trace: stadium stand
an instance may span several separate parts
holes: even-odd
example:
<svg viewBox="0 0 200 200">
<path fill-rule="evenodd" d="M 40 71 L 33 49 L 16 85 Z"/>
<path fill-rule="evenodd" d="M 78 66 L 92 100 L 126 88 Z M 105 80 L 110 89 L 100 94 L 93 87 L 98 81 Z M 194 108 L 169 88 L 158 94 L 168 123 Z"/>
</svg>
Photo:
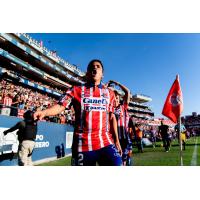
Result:
<svg viewBox="0 0 200 200">
<path fill-rule="evenodd" d="M 44 46 L 43 41 L 38 41 L 34 39 L 27 34 L 23 33 L 14 33 L 12 34 L 0 33 L 0 60 L 1 68 L 0 68 L 2 76 L 6 74 L 7 84 L 11 84 L 12 87 L 17 87 L 26 93 L 31 93 L 30 91 L 34 92 L 37 96 L 32 100 L 37 100 L 39 96 L 41 102 L 25 104 L 23 108 L 30 109 L 36 109 L 45 107 L 48 100 L 51 106 L 57 100 L 58 100 L 62 93 L 68 88 L 75 83 L 84 83 L 85 79 L 85 73 L 80 70 L 77 66 L 71 64 L 63 59 L 57 55 L 57 52 L 49 50 Z M 146 103 L 152 100 L 149 96 L 141 94 L 132 95 L 131 102 L 129 105 L 129 112 L 130 116 L 134 117 L 138 120 L 146 120 L 153 119 L 154 113 Z M 15 102 L 16 98 L 23 99 L 24 94 L 17 95 L 15 94 L 12 98 Z M 73 115 L 70 117 L 68 117 L 73 119 Z M 17 88 L 14 89 L 18 91 Z M 41 105 L 44 103 L 44 106 Z"/>
<path fill-rule="evenodd" d="M 192 115 L 188 115 L 181 118 L 183 123 L 187 129 L 191 134 L 200 135 L 200 114 L 198 114 L 195 112 L 193 112 Z"/>
</svg>

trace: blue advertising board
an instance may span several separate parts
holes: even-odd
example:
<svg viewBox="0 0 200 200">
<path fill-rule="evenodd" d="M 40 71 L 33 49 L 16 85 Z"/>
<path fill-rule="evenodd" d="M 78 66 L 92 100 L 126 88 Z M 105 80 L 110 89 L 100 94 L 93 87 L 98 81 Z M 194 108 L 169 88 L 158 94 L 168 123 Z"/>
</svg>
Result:
<svg viewBox="0 0 200 200">
<path fill-rule="evenodd" d="M 32 157 L 33 162 L 47 159 L 52 158 L 60 158 L 65 156 L 71 153 L 71 147 L 73 132 L 73 127 L 70 125 L 64 125 L 55 123 L 45 122 L 38 122 L 38 133 L 37 133 L 35 146 Z M 3 136 L 3 131 L 13 126 L 18 122 L 22 120 L 22 119 L 14 117 L 0 115 L 0 166 L 18 165 L 17 155 L 16 148 L 16 141 L 14 141 L 16 137 L 12 137 L 17 133 L 12 133 L 6 135 L 6 137 Z M 15 145 L 15 150 L 11 147 Z M 8 139 L 5 138 L 8 137 Z"/>
</svg>

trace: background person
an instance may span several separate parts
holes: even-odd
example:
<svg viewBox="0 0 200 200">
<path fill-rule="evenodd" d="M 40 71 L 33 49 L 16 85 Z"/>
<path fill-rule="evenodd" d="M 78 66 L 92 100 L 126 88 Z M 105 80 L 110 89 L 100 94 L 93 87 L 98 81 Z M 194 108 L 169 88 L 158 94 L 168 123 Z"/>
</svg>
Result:
<svg viewBox="0 0 200 200">
<path fill-rule="evenodd" d="M 181 123 L 181 128 L 180 132 L 181 134 L 181 138 L 183 149 L 184 151 L 186 148 L 186 131 L 187 131 L 184 125 Z M 175 131 L 177 132 L 178 138 L 179 136 L 179 122 L 175 127 Z"/>
<path fill-rule="evenodd" d="M 168 152 L 170 149 L 170 141 L 168 133 L 169 129 L 169 126 L 164 124 L 163 125 L 163 121 L 161 121 L 161 125 L 159 126 L 159 130 L 158 132 L 160 135 L 162 139 L 163 143 L 163 147 L 164 147 L 166 152 Z"/>
<path fill-rule="evenodd" d="M 120 97 L 119 93 L 115 90 L 115 113 L 114 111 L 117 121 L 118 135 L 121 147 L 122 147 L 122 155 L 123 165 L 129 165 L 131 164 L 132 150 L 132 143 L 130 137 L 129 129 L 128 124 L 129 126 L 129 120 L 128 107 L 130 100 L 130 90 L 126 87 L 118 82 L 111 80 L 107 83 L 108 87 L 112 84 L 116 84 L 115 85 L 120 87 L 121 89 L 125 94 L 123 98 L 123 101 L 120 101 Z"/>
<path fill-rule="evenodd" d="M 35 141 L 37 132 L 37 122 L 35 122 L 33 116 L 33 112 L 29 110 L 28 111 L 24 113 L 24 121 L 19 122 L 8 130 L 4 131 L 4 135 L 5 135 L 18 129 L 17 136 L 18 134 L 19 146 L 18 150 L 19 158 L 19 165 L 25 166 L 29 166 L 33 165 L 32 162 L 32 158 L 31 158 L 33 150 L 35 145 Z"/>
<path fill-rule="evenodd" d="M 142 140 L 143 136 L 143 132 L 141 128 L 141 125 L 137 123 L 135 126 L 136 141 L 137 145 L 138 151 L 139 152 L 143 153 L 143 145 Z"/>
</svg>

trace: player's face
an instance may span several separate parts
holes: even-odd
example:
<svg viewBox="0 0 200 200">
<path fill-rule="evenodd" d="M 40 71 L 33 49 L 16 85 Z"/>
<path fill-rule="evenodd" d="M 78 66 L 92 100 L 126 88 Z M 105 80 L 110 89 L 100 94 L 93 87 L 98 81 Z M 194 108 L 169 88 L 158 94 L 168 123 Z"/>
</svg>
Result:
<svg viewBox="0 0 200 200">
<path fill-rule="evenodd" d="M 120 98 L 119 95 L 116 95 L 115 98 L 115 102 L 116 106 L 119 106 L 120 102 Z"/>
<path fill-rule="evenodd" d="M 99 82 L 99 84 L 103 76 L 103 69 L 100 63 L 95 61 L 96 62 L 93 62 L 92 66 L 88 69 L 87 74 L 87 75 L 90 81 L 91 80 L 93 82 Z"/>
</svg>

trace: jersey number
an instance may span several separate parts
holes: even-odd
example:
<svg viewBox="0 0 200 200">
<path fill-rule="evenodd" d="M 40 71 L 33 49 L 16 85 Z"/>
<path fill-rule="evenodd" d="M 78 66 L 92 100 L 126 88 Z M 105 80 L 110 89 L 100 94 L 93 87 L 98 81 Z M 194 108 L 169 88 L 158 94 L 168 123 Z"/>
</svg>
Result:
<svg viewBox="0 0 200 200">
<path fill-rule="evenodd" d="M 83 162 L 84 156 L 82 153 L 79 153 L 78 156 L 78 164 L 79 166 L 83 166 Z"/>
</svg>

